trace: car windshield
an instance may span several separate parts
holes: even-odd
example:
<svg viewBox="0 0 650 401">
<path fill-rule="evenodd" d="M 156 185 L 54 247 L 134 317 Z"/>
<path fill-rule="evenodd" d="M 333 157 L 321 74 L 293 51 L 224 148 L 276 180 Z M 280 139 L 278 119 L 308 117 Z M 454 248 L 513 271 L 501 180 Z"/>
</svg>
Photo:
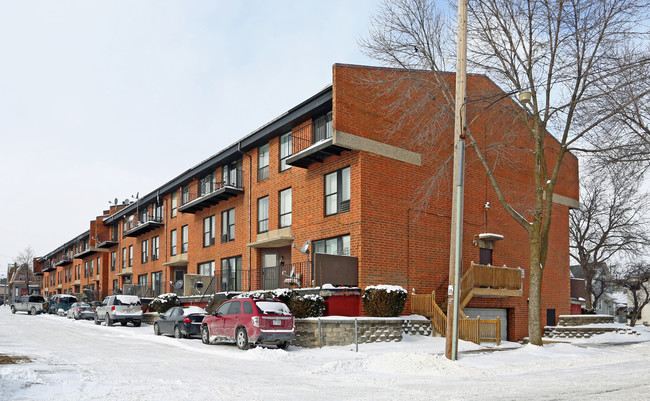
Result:
<svg viewBox="0 0 650 401">
<path fill-rule="evenodd" d="M 262 313 L 273 313 L 289 315 L 291 313 L 289 309 L 285 304 L 281 302 L 271 301 L 259 301 L 255 303 L 259 309 Z"/>
</svg>

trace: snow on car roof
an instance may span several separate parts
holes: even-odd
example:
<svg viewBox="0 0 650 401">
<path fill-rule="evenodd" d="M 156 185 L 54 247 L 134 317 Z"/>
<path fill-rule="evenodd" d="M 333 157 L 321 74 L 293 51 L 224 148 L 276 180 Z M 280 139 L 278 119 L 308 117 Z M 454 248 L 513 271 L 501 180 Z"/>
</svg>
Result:
<svg viewBox="0 0 650 401">
<path fill-rule="evenodd" d="M 184 314 L 185 315 L 193 314 L 197 314 L 201 313 L 203 314 L 207 314 L 207 311 L 197 306 L 191 306 L 183 308 Z"/>
</svg>

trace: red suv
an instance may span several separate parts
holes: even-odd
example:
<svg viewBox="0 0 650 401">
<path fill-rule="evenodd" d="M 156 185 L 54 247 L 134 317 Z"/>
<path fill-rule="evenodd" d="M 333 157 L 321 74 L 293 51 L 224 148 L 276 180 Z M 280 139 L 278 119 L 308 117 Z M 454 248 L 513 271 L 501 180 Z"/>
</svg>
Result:
<svg viewBox="0 0 650 401">
<path fill-rule="evenodd" d="M 220 341 L 234 341 L 240 349 L 244 350 L 259 344 L 273 344 L 282 349 L 286 348 L 289 342 L 295 338 L 294 318 L 289 309 L 284 303 L 278 300 L 245 298 L 235 298 L 225 302 L 215 311 L 203 319 L 201 326 L 201 336 L 203 344 L 208 344 Z"/>
</svg>

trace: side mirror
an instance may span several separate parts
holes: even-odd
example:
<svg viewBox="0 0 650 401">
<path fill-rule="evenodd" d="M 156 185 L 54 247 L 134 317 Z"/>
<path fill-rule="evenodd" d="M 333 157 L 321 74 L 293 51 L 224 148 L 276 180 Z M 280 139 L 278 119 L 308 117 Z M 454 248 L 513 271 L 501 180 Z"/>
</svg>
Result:
<svg viewBox="0 0 650 401">
<path fill-rule="evenodd" d="M 211 312 L 212 317 L 213 316 L 217 316 L 217 311 L 215 310 Z"/>
</svg>

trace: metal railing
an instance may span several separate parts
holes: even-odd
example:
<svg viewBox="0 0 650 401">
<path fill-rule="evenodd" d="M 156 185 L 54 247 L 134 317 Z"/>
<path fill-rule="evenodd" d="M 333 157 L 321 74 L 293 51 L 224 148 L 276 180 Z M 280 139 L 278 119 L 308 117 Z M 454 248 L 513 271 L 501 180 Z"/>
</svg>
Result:
<svg viewBox="0 0 650 401">
<path fill-rule="evenodd" d="M 321 141 L 332 138 L 332 124 L 316 124 L 313 122 L 303 126 L 292 132 L 292 154 L 296 154 L 301 151 Z"/>
<path fill-rule="evenodd" d="M 243 189 L 243 173 L 242 169 L 237 169 L 234 177 L 230 177 L 225 180 L 217 182 L 216 178 L 211 181 L 199 181 L 189 184 L 187 191 L 182 193 L 180 201 L 181 206 L 191 202 L 204 196 L 209 195 L 225 187 L 233 187 L 239 189 Z"/>
<path fill-rule="evenodd" d="M 138 216 L 138 220 L 134 221 L 129 221 L 128 224 L 128 230 L 130 230 L 138 227 L 143 224 L 151 222 L 162 223 L 163 219 L 162 215 L 158 216 L 159 215 L 157 215 L 149 214 L 145 215 Z"/>
<path fill-rule="evenodd" d="M 110 230 L 98 233 L 96 237 L 97 243 L 98 244 L 111 241 L 112 242 L 116 242 L 118 241 L 118 237 L 117 233 L 113 230 Z"/>
</svg>

